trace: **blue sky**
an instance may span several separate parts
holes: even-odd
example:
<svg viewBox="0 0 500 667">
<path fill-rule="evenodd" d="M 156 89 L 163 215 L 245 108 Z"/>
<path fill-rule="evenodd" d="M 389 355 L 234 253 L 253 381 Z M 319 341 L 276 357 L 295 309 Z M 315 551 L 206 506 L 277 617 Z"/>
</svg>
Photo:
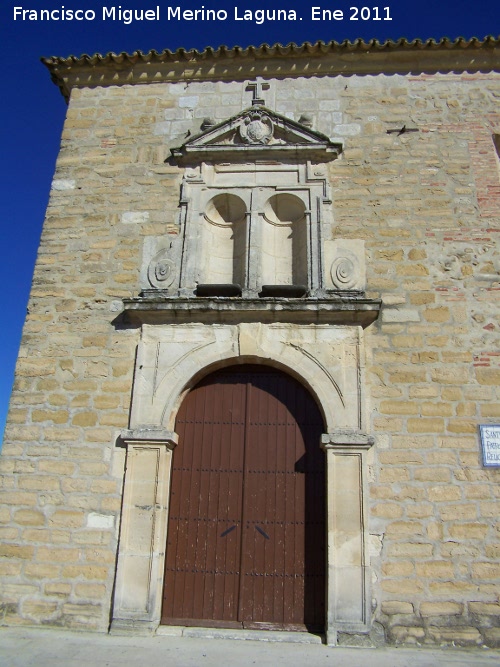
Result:
<svg viewBox="0 0 500 667">
<path fill-rule="evenodd" d="M 216 47 L 224 43 L 229 47 L 293 42 L 368 39 L 413 39 L 500 36 L 500 4 L 498 0 L 423 0 L 416 2 L 405 0 L 326 2 L 319 0 L 277 0 L 275 5 L 252 0 L 184 2 L 173 0 L 123 0 L 117 3 L 91 0 L 19 0 L 3 0 L 0 9 L 0 43 L 4 62 L 1 82 L 0 129 L 2 134 L 0 170 L 0 247 L 2 251 L 0 266 L 3 312 L 0 343 L 0 436 L 3 431 L 36 254 L 67 105 L 40 60 L 41 56 L 62 56 L 139 50 Z M 95 13 L 95 19 L 84 21 L 36 21 L 14 17 L 14 7 L 37 10 L 82 10 Z M 159 4 L 161 20 L 127 23 L 102 19 L 102 6 L 126 9 L 155 9 Z M 225 21 L 212 22 L 167 20 L 167 8 L 179 6 L 184 10 L 200 8 L 226 10 L 229 15 Z M 235 21 L 235 6 L 240 17 L 246 11 L 266 8 L 296 10 L 297 21 Z M 312 21 L 312 6 L 343 11 L 343 21 Z M 355 13 L 350 7 L 357 7 L 366 19 L 350 20 Z M 377 5 L 379 19 L 389 16 L 392 20 L 375 20 Z"/>
</svg>

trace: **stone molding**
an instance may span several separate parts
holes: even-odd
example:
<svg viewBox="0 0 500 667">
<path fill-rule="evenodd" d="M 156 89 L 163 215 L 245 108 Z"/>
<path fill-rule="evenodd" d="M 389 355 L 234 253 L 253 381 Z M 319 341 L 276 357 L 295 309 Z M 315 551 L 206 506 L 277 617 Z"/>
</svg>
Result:
<svg viewBox="0 0 500 667">
<path fill-rule="evenodd" d="M 356 430 L 346 430 L 341 429 L 322 435 L 321 446 L 324 450 L 333 449 L 355 448 L 368 450 L 373 446 L 375 441 L 374 437 Z"/>
<path fill-rule="evenodd" d="M 164 445 L 169 449 L 173 450 L 177 444 L 178 438 L 177 433 L 155 426 L 145 426 L 139 426 L 133 429 L 127 429 L 122 431 L 120 435 L 121 440 L 127 445 L 139 445 L 143 446 L 160 444 Z"/>
</svg>

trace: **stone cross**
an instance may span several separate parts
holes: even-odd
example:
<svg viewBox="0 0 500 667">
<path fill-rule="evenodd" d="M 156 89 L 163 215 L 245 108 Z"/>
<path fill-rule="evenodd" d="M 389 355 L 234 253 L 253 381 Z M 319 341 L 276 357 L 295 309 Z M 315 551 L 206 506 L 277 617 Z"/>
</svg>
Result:
<svg viewBox="0 0 500 667">
<path fill-rule="evenodd" d="M 270 89 L 270 84 L 262 80 L 259 76 L 256 81 L 248 83 L 245 90 L 252 90 L 253 92 L 252 105 L 264 105 L 265 101 L 262 96 L 263 91 Z"/>
</svg>

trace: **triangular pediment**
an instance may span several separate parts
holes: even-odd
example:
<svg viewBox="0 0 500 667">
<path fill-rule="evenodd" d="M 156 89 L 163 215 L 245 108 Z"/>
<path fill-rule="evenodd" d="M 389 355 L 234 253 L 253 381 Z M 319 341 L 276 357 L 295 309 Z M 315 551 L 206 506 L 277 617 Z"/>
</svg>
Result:
<svg viewBox="0 0 500 667">
<path fill-rule="evenodd" d="M 263 106 L 255 105 L 220 123 L 207 125 L 205 120 L 205 129 L 200 133 L 192 137 L 181 146 L 172 150 L 172 155 L 178 159 L 190 157 L 197 160 L 218 159 L 223 157 L 235 159 L 238 155 L 243 159 L 253 156 L 282 158 L 286 155 L 301 159 L 335 159 L 342 150 L 342 145 L 331 141 L 327 136 L 299 122 L 294 121 Z"/>
</svg>

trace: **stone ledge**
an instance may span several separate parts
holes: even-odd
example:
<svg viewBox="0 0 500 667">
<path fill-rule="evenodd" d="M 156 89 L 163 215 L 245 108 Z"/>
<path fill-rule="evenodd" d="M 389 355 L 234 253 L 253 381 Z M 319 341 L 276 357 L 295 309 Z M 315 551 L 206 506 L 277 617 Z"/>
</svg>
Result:
<svg viewBox="0 0 500 667">
<path fill-rule="evenodd" d="M 157 324 L 195 322 L 233 324 L 243 322 L 281 323 L 346 325 L 367 327 L 377 319 L 381 308 L 381 300 L 349 295 L 343 296 L 336 295 L 328 298 L 291 298 L 287 299 L 277 298 L 246 299 L 226 297 L 170 297 L 161 295 L 149 296 L 124 299 L 124 310 L 121 316 L 123 324 Z"/>
</svg>

